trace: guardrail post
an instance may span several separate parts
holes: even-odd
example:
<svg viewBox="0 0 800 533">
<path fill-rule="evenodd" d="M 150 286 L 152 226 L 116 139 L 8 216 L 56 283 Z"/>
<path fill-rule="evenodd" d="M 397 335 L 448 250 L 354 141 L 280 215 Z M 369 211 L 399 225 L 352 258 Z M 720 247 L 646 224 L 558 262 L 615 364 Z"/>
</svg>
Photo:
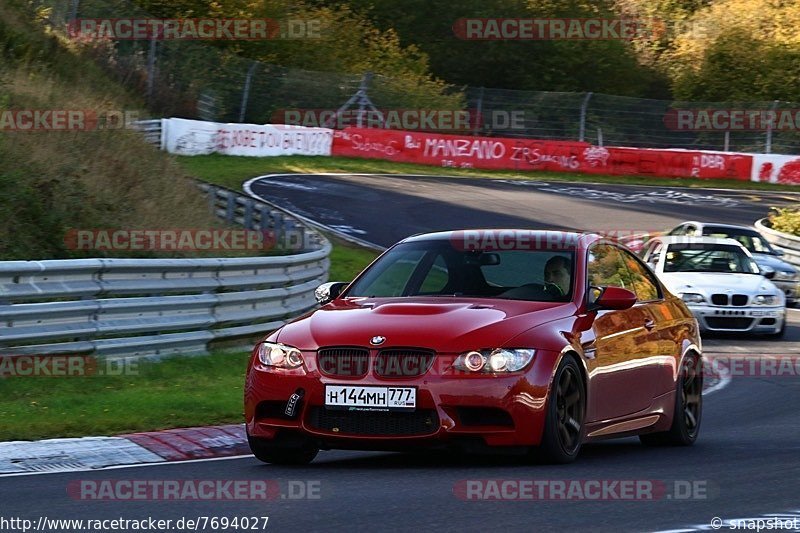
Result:
<svg viewBox="0 0 800 533">
<path fill-rule="evenodd" d="M 205 190 L 209 204 L 210 209 L 212 213 L 216 215 L 217 211 L 216 205 L 217 199 L 217 189 L 215 186 L 209 185 Z"/>
<path fill-rule="evenodd" d="M 264 230 L 269 228 L 270 224 L 270 211 L 269 207 L 265 204 L 261 204 L 259 211 L 259 229 Z"/>
<path fill-rule="evenodd" d="M 254 213 L 253 204 L 254 204 L 253 200 L 248 198 L 245 202 L 244 206 L 243 225 L 245 229 L 254 229 L 253 211 Z"/>
<path fill-rule="evenodd" d="M 231 222 L 235 222 L 236 203 L 236 199 L 235 195 L 231 194 L 226 191 L 226 195 L 225 196 L 227 201 L 226 208 L 226 221 Z"/>
</svg>

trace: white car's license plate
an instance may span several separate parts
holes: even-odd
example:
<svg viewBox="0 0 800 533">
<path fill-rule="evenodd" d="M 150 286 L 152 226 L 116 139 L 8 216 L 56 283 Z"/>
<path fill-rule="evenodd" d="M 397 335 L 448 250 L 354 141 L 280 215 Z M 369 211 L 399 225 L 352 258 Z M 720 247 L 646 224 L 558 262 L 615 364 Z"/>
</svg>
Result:
<svg viewBox="0 0 800 533">
<path fill-rule="evenodd" d="M 411 387 L 330 385 L 326 385 L 325 392 L 325 405 L 329 408 L 388 410 L 413 410 L 416 406 L 416 388 Z"/>
</svg>

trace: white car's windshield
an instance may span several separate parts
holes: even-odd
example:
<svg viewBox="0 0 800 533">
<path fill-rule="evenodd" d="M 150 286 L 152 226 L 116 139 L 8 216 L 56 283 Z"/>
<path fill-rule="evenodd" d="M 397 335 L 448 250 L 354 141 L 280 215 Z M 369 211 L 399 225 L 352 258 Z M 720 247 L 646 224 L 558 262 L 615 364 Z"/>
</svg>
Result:
<svg viewBox="0 0 800 533">
<path fill-rule="evenodd" d="M 705 243 L 681 243 L 669 245 L 664 265 L 664 272 L 713 272 L 758 274 L 759 270 L 755 262 L 739 247 L 732 245 Z"/>
<path fill-rule="evenodd" d="M 739 242 L 749 251 L 752 253 L 773 254 L 774 252 L 768 243 L 756 232 L 751 232 L 740 230 L 730 229 L 722 227 L 706 226 L 703 231 L 703 235 L 707 236 L 723 238 L 730 238 Z"/>
</svg>

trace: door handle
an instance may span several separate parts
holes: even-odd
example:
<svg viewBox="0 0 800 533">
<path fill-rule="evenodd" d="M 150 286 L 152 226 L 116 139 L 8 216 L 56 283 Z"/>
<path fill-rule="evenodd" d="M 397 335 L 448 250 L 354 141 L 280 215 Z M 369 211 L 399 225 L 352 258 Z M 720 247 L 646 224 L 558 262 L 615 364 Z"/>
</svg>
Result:
<svg viewBox="0 0 800 533">
<path fill-rule="evenodd" d="M 644 321 L 644 326 L 647 330 L 651 330 L 655 327 L 655 323 L 653 320 L 649 319 L 648 319 Z"/>
</svg>

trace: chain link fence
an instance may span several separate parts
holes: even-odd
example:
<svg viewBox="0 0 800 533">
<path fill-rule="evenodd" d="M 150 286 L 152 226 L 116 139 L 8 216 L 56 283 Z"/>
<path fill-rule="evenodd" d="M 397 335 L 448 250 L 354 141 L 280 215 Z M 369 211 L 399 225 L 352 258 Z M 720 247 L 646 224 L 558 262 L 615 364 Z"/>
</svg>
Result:
<svg viewBox="0 0 800 533">
<path fill-rule="evenodd" d="M 350 100 L 361 111 L 365 106 L 362 98 L 354 98 L 364 80 L 369 103 L 379 110 L 466 111 L 472 117 L 469 127 L 457 132 L 475 135 L 564 140 L 582 140 L 597 145 L 800 154 L 800 104 L 788 102 L 684 102 L 624 97 L 593 93 L 544 92 L 467 87 L 451 87 L 439 94 L 428 94 L 392 77 L 314 71 L 282 67 L 241 57 L 209 42 L 180 40 L 94 41 L 76 44 L 134 92 L 144 95 L 150 112 L 157 116 L 171 116 L 223 122 L 284 123 L 286 110 L 314 110 L 316 120 L 322 111 L 335 112 Z M 63 31 L 71 20 L 86 18 L 154 18 L 126 0 L 31 0 L 39 17 L 55 31 Z M 729 131 L 699 123 L 681 130 L 675 120 L 680 110 L 710 114 L 717 109 L 730 118 L 731 113 L 777 110 L 792 110 L 797 119 L 787 127 L 736 128 Z M 358 112 L 335 122 L 334 128 L 356 123 Z"/>
</svg>

